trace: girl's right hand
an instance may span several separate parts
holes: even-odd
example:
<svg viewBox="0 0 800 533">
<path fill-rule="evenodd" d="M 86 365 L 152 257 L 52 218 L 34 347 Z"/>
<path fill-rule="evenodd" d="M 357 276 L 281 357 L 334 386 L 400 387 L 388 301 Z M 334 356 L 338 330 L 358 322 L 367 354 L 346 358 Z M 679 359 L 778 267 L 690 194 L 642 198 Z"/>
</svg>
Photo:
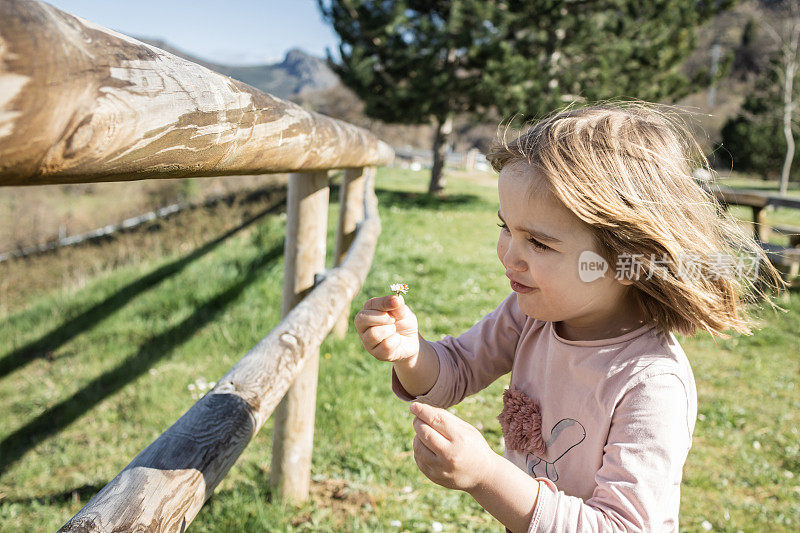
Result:
<svg viewBox="0 0 800 533">
<path fill-rule="evenodd" d="M 365 348 L 372 356 L 381 361 L 394 362 L 412 358 L 418 356 L 420 349 L 417 318 L 404 301 L 401 295 L 388 296 L 372 298 L 366 302 L 362 310 L 356 315 L 354 322 L 358 333 Z"/>
</svg>

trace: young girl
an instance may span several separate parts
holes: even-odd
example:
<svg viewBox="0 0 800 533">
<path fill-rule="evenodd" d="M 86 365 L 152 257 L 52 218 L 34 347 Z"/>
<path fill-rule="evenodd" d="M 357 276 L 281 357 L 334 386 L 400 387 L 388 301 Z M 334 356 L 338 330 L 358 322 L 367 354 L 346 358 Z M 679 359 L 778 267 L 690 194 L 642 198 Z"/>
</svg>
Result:
<svg viewBox="0 0 800 533">
<path fill-rule="evenodd" d="M 497 143 L 488 157 L 499 174 L 499 237 L 496 251 L 510 284 L 511 294 L 493 311 L 460 336 L 429 343 L 418 334 L 417 319 L 399 295 L 370 299 L 354 320 L 364 346 L 377 360 L 393 362 L 392 389 L 399 398 L 413 402 L 415 459 L 423 474 L 446 488 L 464 490 L 511 531 L 678 531 L 681 472 L 691 445 L 697 410 L 695 384 L 690 364 L 673 332 L 691 336 L 701 329 L 724 338 L 726 329 L 751 334 L 745 304 L 764 294 L 753 282 L 760 265 L 762 278 L 780 286 L 780 275 L 765 261 L 760 246 L 727 215 L 716 210 L 714 199 L 693 180 L 691 160 L 698 148 L 666 116 L 641 103 L 567 110 L 542 121 L 512 143 Z M 478 430 L 445 410 L 510 371 L 511 377 L 499 418 L 506 448 L 503 458 L 493 452 Z"/>
</svg>

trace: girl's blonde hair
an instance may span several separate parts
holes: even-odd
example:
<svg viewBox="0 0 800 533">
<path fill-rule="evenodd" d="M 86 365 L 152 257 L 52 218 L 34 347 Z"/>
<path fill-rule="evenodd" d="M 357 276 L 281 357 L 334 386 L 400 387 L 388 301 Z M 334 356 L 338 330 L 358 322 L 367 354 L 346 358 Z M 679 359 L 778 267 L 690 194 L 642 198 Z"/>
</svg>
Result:
<svg viewBox="0 0 800 533">
<path fill-rule="evenodd" d="M 643 273 L 632 282 L 635 299 L 649 320 L 662 330 L 693 336 L 700 328 L 725 339 L 727 329 L 750 335 L 757 322 L 747 314 L 746 305 L 766 297 L 765 289 L 788 288 L 778 271 L 771 265 L 758 242 L 726 212 L 720 209 L 714 197 L 693 179 L 693 169 L 709 167 L 698 145 L 676 116 L 641 101 L 567 109 L 538 122 L 511 143 L 501 134 L 487 157 L 498 172 L 508 164 L 524 160 L 543 175 L 551 194 L 593 229 L 600 254 L 613 267 L 637 259 Z"/>
</svg>

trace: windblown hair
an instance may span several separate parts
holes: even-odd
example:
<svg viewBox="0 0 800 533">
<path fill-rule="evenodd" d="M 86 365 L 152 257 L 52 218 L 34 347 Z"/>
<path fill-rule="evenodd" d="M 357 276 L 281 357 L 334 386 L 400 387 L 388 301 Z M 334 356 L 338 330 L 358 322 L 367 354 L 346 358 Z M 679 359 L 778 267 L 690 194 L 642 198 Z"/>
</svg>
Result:
<svg viewBox="0 0 800 533">
<path fill-rule="evenodd" d="M 499 135 L 487 158 L 498 172 L 508 164 L 523 160 L 544 176 L 549 193 L 592 229 L 598 249 L 609 265 L 619 265 L 635 257 L 642 268 L 630 289 L 649 322 L 665 332 L 673 331 L 690 337 L 700 329 L 726 339 L 728 329 L 749 335 L 759 322 L 748 315 L 747 305 L 766 298 L 775 309 L 766 291 L 787 288 L 780 274 L 769 261 L 758 242 L 718 205 L 716 198 L 693 178 L 693 169 L 709 167 L 698 144 L 676 116 L 641 101 L 567 109 L 538 122 L 512 142 L 506 142 L 506 134 Z"/>
</svg>

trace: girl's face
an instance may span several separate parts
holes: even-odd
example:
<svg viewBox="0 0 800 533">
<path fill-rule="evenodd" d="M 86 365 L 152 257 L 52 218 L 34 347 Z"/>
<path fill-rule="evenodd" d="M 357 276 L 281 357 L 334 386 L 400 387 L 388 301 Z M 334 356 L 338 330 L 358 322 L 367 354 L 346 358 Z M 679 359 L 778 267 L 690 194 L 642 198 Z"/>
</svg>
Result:
<svg viewBox="0 0 800 533">
<path fill-rule="evenodd" d="M 501 170 L 498 183 L 500 208 L 498 213 L 501 227 L 497 248 L 498 257 L 505 268 L 511 287 L 516 293 L 519 306 L 526 315 L 544 321 L 553 321 L 558 334 L 567 340 L 590 340 L 614 337 L 640 326 L 643 322 L 641 314 L 631 299 L 627 280 L 620 281 L 614 278 L 614 265 L 610 265 L 603 276 L 591 281 L 582 281 L 579 271 L 579 259 L 584 251 L 599 253 L 589 226 L 579 219 L 547 191 L 545 179 L 525 161 L 511 163 Z M 545 191 L 540 194 L 531 195 L 532 185 L 534 190 Z"/>
</svg>

